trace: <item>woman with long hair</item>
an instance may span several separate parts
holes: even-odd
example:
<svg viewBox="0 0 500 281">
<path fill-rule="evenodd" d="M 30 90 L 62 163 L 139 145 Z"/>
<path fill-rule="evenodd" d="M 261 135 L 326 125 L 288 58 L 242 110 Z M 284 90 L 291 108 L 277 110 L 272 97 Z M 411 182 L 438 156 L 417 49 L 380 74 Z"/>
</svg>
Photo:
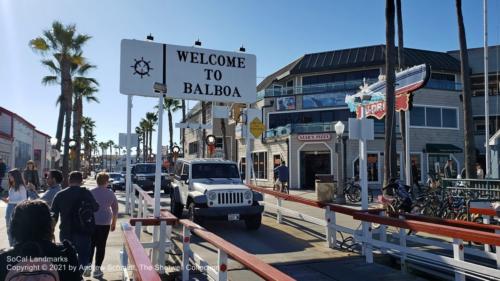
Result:
<svg viewBox="0 0 500 281">
<path fill-rule="evenodd" d="M 21 172 L 17 169 L 13 169 L 8 172 L 9 189 L 8 193 L 8 197 L 1 199 L 5 202 L 8 203 L 5 216 L 9 245 L 12 247 L 15 243 L 13 237 L 12 239 L 10 228 L 12 216 L 14 209 L 16 205 L 27 199 L 27 193 L 22 176 Z"/>
<path fill-rule="evenodd" d="M 40 181 L 37 168 L 33 160 L 28 160 L 30 161 L 27 161 L 26 167 L 23 173 L 24 178 L 25 182 L 25 186 L 29 187 L 27 186 L 33 185 L 36 190 L 40 187 Z"/>
<path fill-rule="evenodd" d="M 11 231 L 13 239 L 16 241 L 16 245 L 9 250 L 0 254 L 0 280 L 45 280 L 50 277 L 50 280 L 71 281 L 81 280 L 81 275 L 76 251 L 69 241 L 65 241 L 61 244 L 54 243 L 54 227 L 51 216 L 49 207 L 44 201 L 38 200 L 29 200 L 21 202 L 17 205 L 13 213 L 11 224 Z M 23 260 L 29 260 L 23 267 Z"/>
</svg>

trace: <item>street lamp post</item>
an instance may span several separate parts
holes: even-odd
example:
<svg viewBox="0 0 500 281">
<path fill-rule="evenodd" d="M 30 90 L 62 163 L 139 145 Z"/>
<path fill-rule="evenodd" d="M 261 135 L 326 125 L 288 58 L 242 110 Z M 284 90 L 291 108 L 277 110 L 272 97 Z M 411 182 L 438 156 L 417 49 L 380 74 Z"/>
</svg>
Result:
<svg viewBox="0 0 500 281">
<path fill-rule="evenodd" d="M 343 147 L 342 136 L 344 132 L 345 126 L 340 120 L 334 126 L 336 134 L 336 146 L 335 144 L 337 155 L 337 183 L 336 198 L 335 202 L 338 204 L 346 204 L 343 188 L 344 183 L 343 154 Z"/>
<path fill-rule="evenodd" d="M 54 169 L 56 168 L 55 161 L 56 153 L 55 148 L 58 142 L 58 139 L 56 137 L 52 137 L 51 139 L 50 137 L 51 151 L 51 163 L 52 169 Z"/>
</svg>

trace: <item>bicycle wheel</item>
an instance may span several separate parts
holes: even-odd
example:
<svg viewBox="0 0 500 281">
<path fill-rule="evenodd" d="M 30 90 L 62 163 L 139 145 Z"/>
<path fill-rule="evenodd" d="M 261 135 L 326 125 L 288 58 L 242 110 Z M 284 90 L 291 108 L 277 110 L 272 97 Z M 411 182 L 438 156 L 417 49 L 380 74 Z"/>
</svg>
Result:
<svg viewBox="0 0 500 281">
<path fill-rule="evenodd" d="M 350 201 L 354 203 L 361 201 L 361 187 L 357 185 L 351 185 L 348 191 L 347 196 L 349 200 Z"/>
</svg>

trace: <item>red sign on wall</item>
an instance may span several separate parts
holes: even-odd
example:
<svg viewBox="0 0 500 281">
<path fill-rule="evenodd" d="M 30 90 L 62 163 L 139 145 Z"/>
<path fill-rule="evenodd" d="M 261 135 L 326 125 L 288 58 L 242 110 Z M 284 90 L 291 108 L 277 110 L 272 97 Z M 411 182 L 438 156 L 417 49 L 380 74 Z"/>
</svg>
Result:
<svg viewBox="0 0 500 281">
<path fill-rule="evenodd" d="M 385 100 L 381 100 L 374 102 L 364 105 L 366 117 L 372 116 L 380 120 L 384 117 L 386 112 L 385 109 Z M 409 108 L 409 103 L 410 93 L 406 92 L 406 93 L 397 94 L 395 101 L 395 110 L 398 112 L 402 110 L 406 112 Z M 361 118 L 361 107 L 358 107 L 356 111 L 357 119 Z"/>
</svg>

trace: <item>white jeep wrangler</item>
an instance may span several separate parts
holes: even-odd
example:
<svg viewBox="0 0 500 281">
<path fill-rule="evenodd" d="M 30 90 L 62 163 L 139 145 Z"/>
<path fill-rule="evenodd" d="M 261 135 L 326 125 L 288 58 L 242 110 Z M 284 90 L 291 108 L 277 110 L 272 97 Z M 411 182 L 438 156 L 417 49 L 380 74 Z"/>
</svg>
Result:
<svg viewBox="0 0 500 281">
<path fill-rule="evenodd" d="M 262 215 L 264 207 L 258 203 L 263 200 L 262 194 L 253 191 L 243 184 L 239 173 L 237 164 L 235 162 L 218 159 L 194 159 L 190 160 L 180 159 L 176 161 L 174 175 L 172 178 L 172 189 L 170 194 L 171 204 L 171 213 L 178 217 L 182 216 L 183 207 L 186 207 L 188 211 L 188 217 L 193 221 L 200 223 L 207 219 L 225 220 L 232 221 L 244 219 L 247 229 L 254 230 L 260 228 Z"/>
</svg>

